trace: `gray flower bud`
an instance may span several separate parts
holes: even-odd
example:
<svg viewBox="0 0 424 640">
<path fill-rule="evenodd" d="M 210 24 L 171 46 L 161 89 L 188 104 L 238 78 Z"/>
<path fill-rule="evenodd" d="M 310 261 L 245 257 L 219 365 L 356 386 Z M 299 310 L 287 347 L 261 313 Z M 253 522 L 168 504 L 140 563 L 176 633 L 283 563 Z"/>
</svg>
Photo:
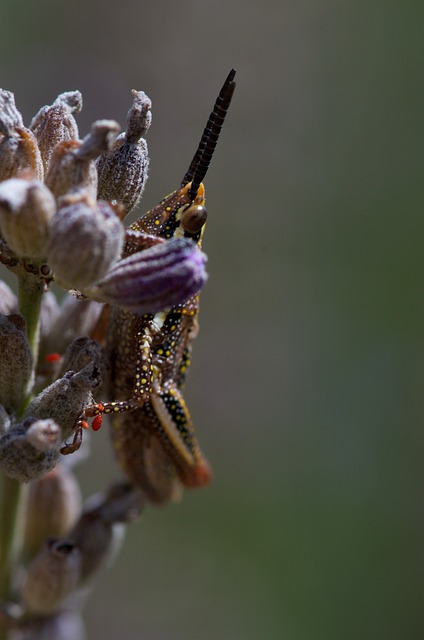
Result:
<svg viewBox="0 0 424 640">
<path fill-rule="evenodd" d="M 16 411 L 30 388 L 32 382 L 33 368 L 33 357 L 27 339 L 25 329 L 25 321 L 22 316 L 14 314 L 6 316 L 0 314 L 0 403 L 10 412 Z"/>
<path fill-rule="evenodd" d="M 51 221 L 56 210 L 56 203 L 49 189 L 42 183 L 37 180 L 31 180 L 12 178 L 0 183 L 0 227 L 3 235 L 11 249 L 20 255 L 35 258 L 44 256 L 49 242 Z"/>
<path fill-rule="evenodd" d="M 41 614 L 48 614 L 57 610 L 63 602 L 75 589 L 79 580 L 81 556 L 79 550 L 73 542 L 64 540 L 50 540 L 45 547 L 34 559 L 29 566 L 21 594 L 23 601 L 30 612 Z"/>
<path fill-rule="evenodd" d="M 15 129 L 24 126 L 23 120 L 21 114 L 16 108 L 14 94 L 11 92 L 0 88 L 0 133 L 4 135 L 9 135 Z"/>
<path fill-rule="evenodd" d="M 97 184 L 98 180 L 97 171 L 94 160 L 102 153 L 109 150 L 120 128 L 116 121 L 102 120 L 94 123 L 91 132 L 82 141 L 66 141 L 57 145 L 52 156 L 49 169 L 46 176 L 45 182 L 56 198 L 78 190 L 86 190 L 95 199 L 97 195 Z"/>
<path fill-rule="evenodd" d="M 98 388 L 102 382 L 102 373 L 97 363 L 91 362 L 80 371 L 76 373 L 71 371 L 67 372 L 64 376 L 47 387 L 37 396 L 33 399 L 26 411 L 26 416 L 34 416 L 38 418 L 52 418 L 61 427 L 64 439 L 69 438 L 73 433 L 74 426 L 84 407 L 92 402 L 92 390 Z"/>
<path fill-rule="evenodd" d="M 37 140 L 46 174 L 49 167 L 51 157 L 54 149 L 58 143 L 71 140 L 78 140 L 78 128 L 73 114 L 79 113 L 82 108 L 82 94 L 78 91 L 70 91 L 59 95 L 52 105 L 42 107 L 33 119 L 30 126 Z"/>
<path fill-rule="evenodd" d="M 22 117 L 20 113 L 16 108 L 13 94 L 8 91 L 0 89 L 0 181 L 16 176 L 23 171 L 28 170 L 38 179 L 42 181 L 44 173 L 42 162 L 36 139 L 32 132 L 24 127 Z"/>
<path fill-rule="evenodd" d="M 85 581 L 89 578 L 103 566 L 111 561 L 116 553 L 123 534 L 123 530 L 120 524 L 134 521 L 140 514 L 144 505 L 143 495 L 126 483 L 113 486 L 107 493 L 94 496 L 88 501 L 80 518 L 73 530 L 69 533 L 69 537 L 76 542 L 81 553 L 81 580 Z"/>
<path fill-rule="evenodd" d="M 75 339 L 67 348 L 61 360 L 58 375 L 63 376 L 66 372 L 70 370 L 77 372 L 85 368 L 86 366 L 95 364 L 98 368 L 101 378 L 104 379 L 109 365 L 104 350 L 100 344 L 94 340 L 87 337 L 80 337 Z"/>
<path fill-rule="evenodd" d="M 147 143 L 142 136 L 146 134 L 151 122 L 151 101 L 143 91 L 133 91 L 134 102 L 128 113 L 126 132 L 119 136 L 110 152 L 101 156 L 97 161 L 98 179 L 98 197 L 108 201 L 115 201 L 124 205 L 124 215 L 128 214 L 138 203 L 143 193 L 147 177 L 149 162 Z"/>
<path fill-rule="evenodd" d="M 122 249 L 124 238 L 124 228 L 111 207 L 105 202 L 97 202 L 88 197 L 80 196 L 73 201 L 70 196 L 66 199 L 54 218 L 51 233 L 51 241 L 48 251 L 48 261 L 55 274 L 56 279 L 66 287 L 80 290 L 100 280 L 117 260 Z"/>
<path fill-rule="evenodd" d="M 8 429 L 0 438 L 0 466 L 7 476 L 25 483 L 43 476 L 55 466 L 60 453 L 59 449 L 62 438 L 61 429 L 52 419 L 38 420 L 30 416 L 22 422 Z"/>
<path fill-rule="evenodd" d="M 87 294 L 98 300 L 127 309 L 136 314 L 153 313 L 182 302 L 199 291 L 208 278 L 205 269 L 206 257 L 191 240 L 178 238 L 162 243 L 140 252 L 135 253 L 119 261 L 109 271 L 106 276 L 91 289 L 87 290 Z"/>
<path fill-rule="evenodd" d="M 26 510 L 24 548 L 27 556 L 31 557 L 40 550 L 47 538 L 52 537 L 63 537 L 75 523 L 80 514 L 81 496 L 78 483 L 72 471 L 64 463 L 60 463 L 42 478 L 30 484 Z"/>
<path fill-rule="evenodd" d="M 70 342 L 78 336 L 86 336 L 90 335 L 99 318 L 103 308 L 101 304 L 92 300 L 78 300 L 69 293 L 63 300 L 59 309 L 59 314 L 49 334 L 44 337 L 42 348 L 45 353 L 57 352 L 62 353 Z"/>
</svg>

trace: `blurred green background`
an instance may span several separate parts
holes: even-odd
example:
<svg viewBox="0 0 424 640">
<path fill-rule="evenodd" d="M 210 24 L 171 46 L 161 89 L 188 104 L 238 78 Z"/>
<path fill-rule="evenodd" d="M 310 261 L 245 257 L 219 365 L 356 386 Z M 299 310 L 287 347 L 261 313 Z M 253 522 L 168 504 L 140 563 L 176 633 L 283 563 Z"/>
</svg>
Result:
<svg viewBox="0 0 424 640">
<path fill-rule="evenodd" d="M 423 281 L 424 5 L 420 2 L 333 0 L 215 1 L 105 0 L 0 0 L 0 86 L 12 90 L 28 124 L 33 114 L 64 90 L 81 89 L 85 103 L 78 120 L 83 136 L 94 119 L 109 117 L 124 123 L 132 88 L 145 90 L 153 101 L 153 123 L 148 136 L 152 164 L 141 213 L 180 184 L 220 85 L 231 67 L 238 69 L 238 83 L 233 105 L 206 182 L 209 220 L 204 246 L 209 256 L 210 280 L 202 296 L 201 327 L 186 391 L 201 443 L 216 471 L 213 485 L 202 491 L 186 492 L 181 505 L 147 509 L 140 521 L 129 529 L 125 545 L 114 567 L 102 576 L 85 610 L 90 639 L 200 640 L 422 638 L 424 633 L 423 492 L 423 438 L 424 330 Z M 85 495 L 99 490 L 119 475 L 105 432 L 92 439 L 93 455 L 80 469 Z"/>
</svg>

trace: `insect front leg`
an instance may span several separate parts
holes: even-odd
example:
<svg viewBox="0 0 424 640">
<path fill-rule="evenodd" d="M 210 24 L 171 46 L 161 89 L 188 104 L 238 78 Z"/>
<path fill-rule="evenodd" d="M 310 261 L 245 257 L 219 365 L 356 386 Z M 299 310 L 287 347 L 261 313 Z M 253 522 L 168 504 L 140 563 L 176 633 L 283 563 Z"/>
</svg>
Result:
<svg viewBox="0 0 424 640">
<path fill-rule="evenodd" d="M 103 415 L 114 415 L 139 408 L 147 402 L 153 390 L 154 379 L 157 374 L 157 370 L 153 365 L 152 342 L 153 326 L 149 327 L 147 319 L 143 322 L 139 321 L 139 327 L 132 338 L 131 347 L 120 345 L 127 358 L 127 365 L 129 360 L 127 351 L 131 351 L 134 362 L 129 373 L 132 385 L 128 393 L 129 397 L 123 400 L 94 403 L 87 406 L 79 417 L 74 427 L 75 433 L 73 441 L 62 448 L 61 453 L 65 455 L 71 454 L 81 446 L 83 429 L 89 429 L 89 419 L 94 418 L 91 425 L 94 432 L 101 428 Z"/>
</svg>

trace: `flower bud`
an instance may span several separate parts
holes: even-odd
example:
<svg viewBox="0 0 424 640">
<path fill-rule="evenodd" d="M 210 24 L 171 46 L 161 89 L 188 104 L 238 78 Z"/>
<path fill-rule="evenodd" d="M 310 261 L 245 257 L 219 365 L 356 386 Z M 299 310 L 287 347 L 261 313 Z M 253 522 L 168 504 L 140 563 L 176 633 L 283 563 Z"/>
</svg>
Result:
<svg viewBox="0 0 424 640">
<path fill-rule="evenodd" d="M 53 470 L 37 481 L 30 484 L 29 492 L 26 509 L 25 532 L 24 548 L 27 556 L 33 557 L 40 549 L 48 537 L 63 537 L 75 523 L 80 514 L 81 498 L 78 482 L 70 469 L 62 463 L 58 463 Z"/>
<path fill-rule="evenodd" d="M 14 96 L 11 92 L 0 89 L 0 181 L 16 176 L 24 170 L 29 170 L 37 179 L 42 180 L 44 174 L 42 162 L 36 139 L 32 132 L 24 127 L 22 117 L 20 113 L 16 108 L 14 100 Z"/>
<path fill-rule="evenodd" d="M 61 429 L 52 419 L 38 420 L 30 416 L 22 422 L 8 429 L 0 438 L 0 466 L 7 476 L 25 483 L 43 476 L 55 466 L 60 453 L 59 449 L 62 438 Z"/>
<path fill-rule="evenodd" d="M 103 347 L 97 342 L 87 337 L 80 337 L 73 340 L 64 353 L 60 363 L 60 367 L 58 372 L 59 376 L 63 376 L 66 372 L 71 370 L 77 372 L 85 368 L 86 366 L 95 364 L 99 371 L 102 379 L 104 379 L 108 368 L 108 362 Z"/>
<path fill-rule="evenodd" d="M 0 226 L 2 234 L 13 251 L 20 255 L 35 258 L 44 256 L 49 242 L 51 221 L 56 210 L 56 203 L 49 189 L 42 183 L 37 180 L 31 180 L 12 178 L 0 183 Z"/>
<path fill-rule="evenodd" d="M 69 293 L 63 300 L 59 309 L 59 314 L 49 334 L 45 336 L 42 344 L 43 352 L 47 353 L 56 352 L 62 353 L 70 342 L 78 336 L 85 336 L 90 335 L 99 318 L 103 308 L 101 304 L 92 300 L 78 300 Z"/>
<path fill-rule="evenodd" d="M 135 253 L 117 262 L 100 282 L 86 293 L 94 298 L 107 303 L 127 309 L 136 314 L 153 313 L 182 302 L 191 296 L 197 293 L 207 280 L 207 275 L 205 269 L 206 255 L 198 249 L 194 243 L 188 239 L 177 238 L 157 245 L 143 251 Z"/>
<path fill-rule="evenodd" d="M 97 192 L 97 173 L 95 169 L 95 163 L 91 160 L 81 159 L 76 155 L 81 143 L 73 140 L 59 143 L 55 148 L 51 158 L 49 170 L 45 179 L 45 183 L 57 199 L 62 196 L 80 189 L 85 189 L 95 200 Z"/>
<path fill-rule="evenodd" d="M 51 241 L 48 252 L 48 261 L 55 274 L 56 279 L 67 288 L 82 289 L 100 280 L 117 260 L 122 249 L 124 238 L 124 228 L 111 207 L 105 202 L 97 202 L 86 196 L 75 196 L 75 201 L 69 196 L 54 218 L 52 226 Z"/>
<path fill-rule="evenodd" d="M 69 533 L 69 537 L 76 542 L 81 553 L 81 578 L 84 582 L 103 566 L 106 562 L 110 562 L 117 551 L 123 532 L 120 524 L 134 521 L 139 515 L 144 505 L 144 498 L 141 493 L 126 483 L 113 486 L 107 493 L 94 496 L 88 501 L 80 518 L 73 530 Z"/>
<path fill-rule="evenodd" d="M 30 126 L 37 140 L 46 174 L 49 167 L 51 157 L 54 149 L 57 144 L 64 141 L 74 140 L 78 140 L 78 128 L 73 114 L 79 113 L 82 108 L 82 94 L 78 91 L 70 91 L 59 95 L 52 105 L 42 107 L 33 119 Z"/>
<path fill-rule="evenodd" d="M 33 613 L 44 614 L 50 614 L 57 610 L 63 602 L 75 589 L 79 579 L 81 558 L 79 550 L 73 542 L 65 540 L 53 540 L 49 541 L 45 547 L 34 559 L 29 566 L 21 594 L 26 607 Z"/>
<path fill-rule="evenodd" d="M 101 156 L 97 162 L 98 178 L 98 197 L 107 201 L 115 201 L 124 205 L 124 215 L 128 214 L 137 204 L 142 196 L 147 178 L 149 161 L 147 144 L 143 137 L 146 133 L 151 123 L 151 101 L 144 92 L 132 90 L 134 99 L 133 104 L 127 115 L 127 130 L 117 138 L 111 151 Z"/>
<path fill-rule="evenodd" d="M 0 134 L 6 135 L 10 135 L 13 129 L 23 127 L 24 125 L 21 113 L 16 109 L 14 94 L 11 92 L 0 88 Z"/>
<path fill-rule="evenodd" d="M 6 316 L 0 314 L 0 403 L 10 412 L 17 410 L 28 391 L 32 382 L 33 358 L 27 339 L 25 329 L 25 321 L 23 317 L 17 314 Z"/>
<path fill-rule="evenodd" d="M 96 362 L 91 362 L 77 373 L 70 371 L 47 387 L 33 399 L 26 411 L 26 416 L 33 416 L 37 418 L 52 418 L 61 427 L 63 441 L 73 434 L 75 425 L 84 407 L 92 402 L 92 390 L 98 388 L 102 382 L 101 372 Z"/>
<path fill-rule="evenodd" d="M 98 180 L 97 171 L 94 160 L 101 154 L 109 150 L 120 128 L 116 121 L 103 120 L 93 123 L 91 132 L 82 141 L 66 141 L 57 145 L 51 158 L 49 170 L 46 176 L 45 182 L 56 198 L 78 190 L 85 190 L 95 199 L 97 195 L 97 184 Z"/>
</svg>

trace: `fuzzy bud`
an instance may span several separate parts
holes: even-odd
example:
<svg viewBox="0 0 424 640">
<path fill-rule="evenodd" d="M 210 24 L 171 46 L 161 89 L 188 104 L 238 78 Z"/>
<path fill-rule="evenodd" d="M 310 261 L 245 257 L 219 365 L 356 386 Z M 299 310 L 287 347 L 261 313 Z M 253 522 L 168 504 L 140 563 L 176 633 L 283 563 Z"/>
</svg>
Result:
<svg viewBox="0 0 424 640">
<path fill-rule="evenodd" d="M 69 196 L 63 203 L 53 220 L 50 246 L 48 252 L 48 261 L 55 274 L 56 279 L 66 287 L 80 290 L 91 285 L 104 277 L 108 270 L 117 260 L 122 249 L 124 238 L 124 227 L 108 203 L 94 200 L 86 196 Z"/>
<path fill-rule="evenodd" d="M 42 162 L 36 139 L 32 132 L 24 127 L 22 117 L 20 113 L 16 108 L 13 94 L 8 91 L 0 89 L 0 181 L 15 177 L 23 171 L 28 170 L 38 179 L 42 181 L 44 173 Z"/>
<path fill-rule="evenodd" d="M 21 114 L 16 108 L 14 94 L 11 92 L 6 90 L 0 89 L 0 134 L 5 135 L 10 135 L 13 130 L 24 126 L 23 120 Z"/>
<path fill-rule="evenodd" d="M 110 149 L 120 128 L 116 121 L 103 120 L 93 123 L 91 132 L 81 141 L 65 141 L 57 145 L 52 155 L 49 170 L 46 176 L 45 182 L 56 198 L 78 190 L 86 190 L 95 199 L 97 195 L 97 184 L 98 180 L 97 171 L 94 160 L 101 154 Z"/>
<path fill-rule="evenodd" d="M 8 476 L 25 483 L 43 476 L 55 466 L 59 456 L 59 449 L 62 438 L 61 429 L 52 419 L 38 420 L 30 416 L 22 422 L 10 428 L 0 438 L 0 466 Z"/>
<path fill-rule="evenodd" d="M 63 537 L 75 523 L 80 513 L 81 497 L 78 483 L 73 473 L 66 465 L 60 463 L 42 478 L 30 484 L 29 492 L 26 509 L 25 532 L 24 548 L 27 556 L 33 557 L 40 549 L 48 537 Z"/>
<path fill-rule="evenodd" d="M 86 336 L 90 335 L 100 316 L 103 306 L 97 302 L 90 300 L 78 300 L 69 293 L 63 300 L 59 308 L 59 314 L 49 334 L 45 336 L 42 344 L 43 352 L 47 353 L 56 352 L 62 353 L 70 342 L 78 336 Z"/>
<path fill-rule="evenodd" d="M 65 540 L 50 540 L 45 547 L 34 559 L 29 566 L 21 595 L 26 606 L 31 612 L 41 614 L 48 614 L 56 611 L 63 602 L 75 589 L 79 580 L 81 556 L 79 550 L 73 542 Z"/>
<path fill-rule="evenodd" d="M 49 242 L 51 222 L 56 210 L 56 203 L 49 189 L 42 183 L 37 180 L 31 180 L 12 178 L 0 183 L 0 226 L 2 234 L 13 251 L 20 255 L 35 258 L 44 256 Z"/>
<path fill-rule="evenodd" d="M 46 174 L 49 167 L 51 156 L 56 145 L 63 141 L 78 140 L 78 128 L 73 114 L 79 113 L 82 108 L 82 94 L 78 91 L 70 91 L 59 95 L 52 105 L 42 107 L 33 119 L 30 126 L 37 140 Z"/>
<path fill-rule="evenodd" d="M 26 412 L 26 416 L 34 416 L 38 418 L 51 418 L 59 424 L 63 433 L 63 439 L 69 438 L 73 433 L 74 426 L 84 407 L 92 401 L 92 390 L 98 388 L 102 382 L 101 371 L 96 362 L 91 362 L 80 371 L 76 373 L 71 371 L 67 372 L 64 376 L 47 387 L 37 396 L 31 402 Z"/>
<path fill-rule="evenodd" d="M 86 293 L 94 298 L 113 305 L 127 309 L 136 314 L 153 313 L 182 302 L 191 296 L 197 293 L 207 280 L 207 275 L 205 269 L 206 255 L 198 249 L 194 243 L 188 239 L 177 238 L 157 245 L 143 251 L 135 253 L 119 261 L 110 270 L 103 280 Z"/>
<path fill-rule="evenodd" d="M 0 314 L 0 403 L 10 412 L 17 410 L 28 391 L 32 382 L 32 373 L 33 359 L 26 335 L 24 318 L 17 314 L 6 316 Z"/>
<path fill-rule="evenodd" d="M 147 177 L 149 161 L 147 144 L 143 137 L 150 126 L 151 120 L 151 101 L 144 92 L 133 90 L 133 104 L 127 115 L 127 130 L 118 137 L 111 151 L 101 156 L 97 161 L 98 177 L 98 197 L 108 201 L 115 201 L 124 205 L 124 215 L 128 214 L 138 203 L 143 193 Z"/>
<path fill-rule="evenodd" d="M 90 499 L 74 529 L 69 533 L 69 537 L 76 542 L 81 553 L 81 580 L 85 581 L 101 568 L 104 564 L 111 561 L 117 551 L 123 532 L 120 524 L 134 521 L 139 515 L 144 505 L 144 499 L 142 494 L 127 484 L 114 485 L 106 494 L 96 495 Z"/>
<path fill-rule="evenodd" d="M 59 375 L 60 377 L 70 370 L 75 371 L 80 371 L 89 365 L 95 364 L 98 368 L 103 380 L 106 375 L 108 364 L 103 348 L 99 343 L 92 339 L 83 336 L 75 339 L 67 348 L 60 362 Z"/>
</svg>

